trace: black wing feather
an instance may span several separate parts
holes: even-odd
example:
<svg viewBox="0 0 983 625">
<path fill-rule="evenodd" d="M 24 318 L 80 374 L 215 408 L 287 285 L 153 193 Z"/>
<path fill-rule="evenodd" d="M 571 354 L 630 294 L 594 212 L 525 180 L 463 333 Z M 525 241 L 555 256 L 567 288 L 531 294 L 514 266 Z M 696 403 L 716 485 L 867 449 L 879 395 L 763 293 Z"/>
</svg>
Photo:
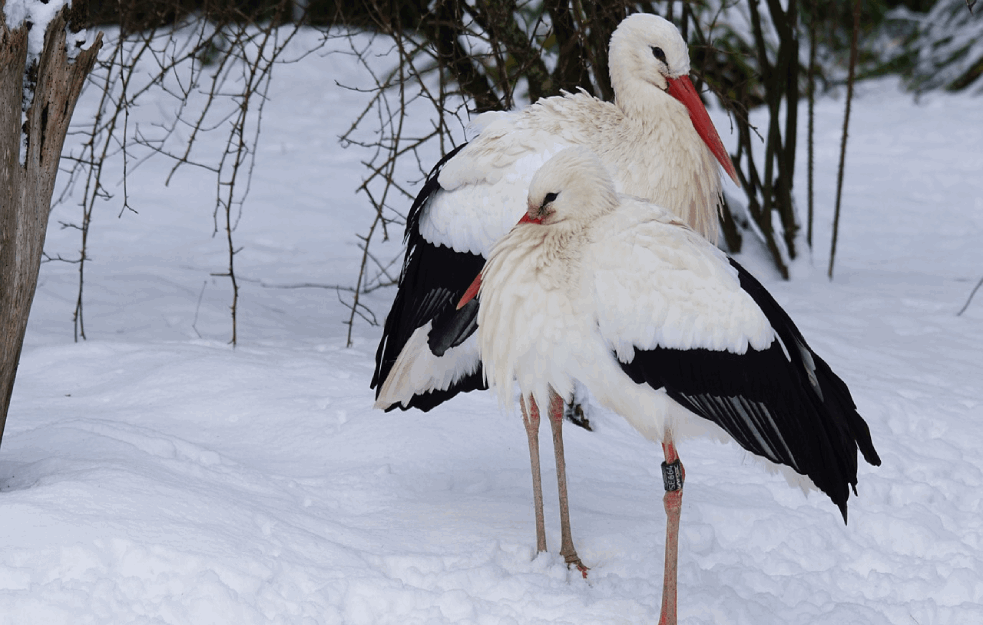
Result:
<svg viewBox="0 0 983 625">
<path fill-rule="evenodd" d="M 869 463 L 879 466 L 880 460 L 873 446 L 867 424 L 858 413 L 846 384 L 809 348 L 801 334 L 787 314 L 757 280 L 735 261 L 730 262 L 738 271 L 742 288 L 751 295 L 780 337 L 764 350 L 749 349 L 743 354 L 703 349 L 682 350 L 662 348 L 635 350 L 632 362 L 619 364 L 633 381 L 664 389 L 671 398 L 696 414 L 717 424 L 747 450 L 777 463 L 784 464 L 809 477 L 840 509 L 846 522 L 846 505 L 850 488 L 857 484 L 857 448 Z M 813 374 L 799 348 L 807 351 L 816 366 Z"/>
<path fill-rule="evenodd" d="M 369 387 L 376 389 L 376 397 L 403 348 L 416 329 L 432 321 L 439 332 L 431 332 L 430 347 L 438 357 L 447 349 L 460 344 L 476 327 L 476 303 L 473 311 L 464 308 L 458 313 L 455 306 L 484 265 L 484 257 L 466 252 L 459 252 L 442 245 L 434 245 L 424 239 L 420 232 L 420 221 L 427 206 L 435 194 L 441 190 L 438 177 L 442 167 L 467 144 L 462 144 L 449 153 L 434 166 L 408 213 L 404 238 L 406 250 L 395 299 L 386 320 L 382 337 L 376 353 L 376 367 Z M 477 371 L 453 383 L 450 389 L 413 396 L 409 406 L 395 406 L 403 409 L 416 408 L 427 411 L 459 393 L 486 388 L 480 366 Z"/>
<path fill-rule="evenodd" d="M 801 333 L 788 315 L 766 289 L 755 278 L 733 259 L 729 259 L 732 266 L 737 269 L 742 288 L 749 293 L 762 310 L 786 345 L 801 344 L 810 354 L 816 369 L 816 376 L 828 407 L 843 418 L 843 422 L 837 421 L 845 428 L 847 435 L 854 440 L 867 462 L 872 465 L 879 466 L 881 461 L 873 446 L 868 425 L 856 410 L 856 406 L 845 382 L 834 373 L 825 361 L 810 348 Z M 800 353 L 796 351 L 791 357 L 804 372 L 805 366 Z"/>
<path fill-rule="evenodd" d="M 428 339 L 428 346 L 433 354 L 439 357 L 443 356 L 447 349 L 459 346 L 477 330 L 477 318 L 479 303 L 479 298 L 473 298 L 459 310 L 449 306 L 444 309 L 439 316 L 435 318 Z"/>
</svg>

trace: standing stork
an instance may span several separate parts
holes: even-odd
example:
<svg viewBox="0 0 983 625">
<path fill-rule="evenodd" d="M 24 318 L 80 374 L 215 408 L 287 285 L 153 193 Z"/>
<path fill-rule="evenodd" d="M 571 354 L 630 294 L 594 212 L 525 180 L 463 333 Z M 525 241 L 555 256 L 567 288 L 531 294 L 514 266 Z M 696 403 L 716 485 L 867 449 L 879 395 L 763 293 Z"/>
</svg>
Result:
<svg viewBox="0 0 983 625">
<path fill-rule="evenodd" d="M 550 159 L 533 178 L 528 195 L 527 212 L 509 234 L 498 242 L 458 308 L 480 292 L 483 301 L 477 313 L 477 334 L 487 383 L 508 403 L 516 379 L 524 402 L 549 402 L 554 397 L 569 398 L 576 382 L 583 383 L 600 403 L 625 417 L 642 435 L 663 445 L 667 522 L 666 556 L 661 625 L 676 623 L 676 554 L 684 472 L 674 445 L 677 438 L 707 430 L 727 435 L 756 456 L 805 478 L 837 504 L 846 523 L 850 487 L 856 492 L 858 447 L 868 464 L 880 465 L 867 425 L 857 411 L 847 386 L 808 345 L 788 315 L 751 275 L 667 211 L 642 200 L 621 195 L 595 155 L 582 148 L 571 148 Z"/>
<path fill-rule="evenodd" d="M 485 388 L 475 339 L 444 343 L 432 330 L 459 319 L 455 306 L 497 240 L 506 234 L 520 216 L 532 174 L 552 155 L 569 146 L 590 146 L 615 179 L 618 190 L 665 205 L 710 240 L 716 242 L 721 185 L 718 162 L 736 183 L 736 172 L 689 78 L 688 48 L 676 28 L 668 21 L 648 13 L 626 17 L 612 35 L 609 51 L 611 84 L 615 92 L 615 103 L 607 103 L 581 92 L 543 99 L 518 113 L 491 112 L 480 115 L 473 124 L 480 132 L 472 141 L 452 151 L 434 167 L 408 214 L 405 237 L 407 248 L 398 289 L 379 344 L 371 387 L 376 389 L 376 407 L 387 410 L 416 408 L 426 411 L 461 392 Z M 562 405 L 551 401 L 549 413 L 557 465 L 561 521 L 561 551 L 567 562 L 584 570 L 570 537 L 562 446 Z M 522 404 L 533 475 L 538 551 L 546 551 L 538 450 L 539 407 Z"/>
</svg>

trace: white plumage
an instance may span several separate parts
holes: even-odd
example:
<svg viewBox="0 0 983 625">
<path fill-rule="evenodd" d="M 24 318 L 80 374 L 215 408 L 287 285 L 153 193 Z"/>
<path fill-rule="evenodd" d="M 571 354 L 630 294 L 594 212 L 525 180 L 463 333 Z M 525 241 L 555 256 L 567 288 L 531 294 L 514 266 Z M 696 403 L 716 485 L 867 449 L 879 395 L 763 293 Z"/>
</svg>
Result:
<svg viewBox="0 0 983 625">
<path fill-rule="evenodd" d="M 616 102 L 606 103 L 582 92 L 544 99 L 517 113 L 484 113 L 474 121 L 475 138 L 437 163 L 407 216 L 407 251 L 397 293 L 376 356 L 376 369 L 371 386 L 376 389 L 376 408 L 429 410 L 458 393 L 484 388 L 472 316 L 462 315 L 464 326 L 456 326 L 455 305 L 497 240 L 506 235 L 523 212 L 529 184 L 534 172 L 553 156 L 569 146 L 587 146 L 595 152 L 616 190 L 660 203 L 712 241 L 716 241 L 721 185 L 718 162 L 736 182 L 734 168 L 689 78 L 688 48 L 675 26 L 656 15 L 637 14 L 624 19 L 612 36 L 609 50 L 610 74 Z M 562 555 L 585 572 L 573 546 L 567 515 L 559 402 L 546 401 L 553 431 L 560 496 Z M 524 413 L 533 470 L 537 523 L 537 549 L 545 550 L 538 462 L 538 407 L 532 406 Z M 679 314 L 677 308 L 669 307 L 666 314 Z"/>
<path fill-rule="evenodd" d="M 515 228 L 495 246 L 482 273 L 478 333 L 486 380 L 504 401 L 511 401 L 513 380 L 541 405 L 546 405 L 550 386 L 563 398 L 570 399 L 575 379 L 585 384 L 603 404 L 630 418 L 643 414 L 645 422 L 635 424 L 654 440 L 661 440 L 668 408 L 665 391 L 633 383 L 621 369 L 618 360 L 631 361 L 635 349 L 649 350 L 660 347 L 684 350 L 698 348 L 744 354 L 749 344 L 758 349 L 767 348 L 776 337 L 772 327 L 750 295 L 741 289 L 737 273 L 723 254 L 668 211 L 640 199 L 618 194 L 596 157 L 586 150 L 570 149 L 553 158 L 535 177 L 528 193 L 530 213 L 541 208 L 531 204 L 556 191 L 558 197 L 550 204 L 558 209 L 546 228 L 526 224 Z"/>
<path fill-rule="evenodd" d="M 597 154 L 620 192 L 648 199 L 671 210 L 711 241 L 716 241 L 721 183 L 717 160 L 736 181 L 735 171 L 688 77 L 689 69 L 688 49 L 675 26 L 652 14 L 636 14 L 624 19 L 612 37 L 609 54 L 612 85 L 616 95 L 614 104 L 580 93 L 544 99 L 519 112 L 491 112 L 480 115 L 471 126 L 479 134 L 451 158 L 436 167 L 408 220 L 408 251 L 398 293 L 379 350 L 373 388 L 377 388 L 377 408 L 410 407 L 415 395 L 449 389 L 458 378 L 446 372 L 451 368 L 471 374 L 481 364 L 474 360 L 471 367 L 461 367 L 460 351 L 474 352 L 470 346 L 453 354 L 453 364 L 432 355 L 418 355 L 427 364 L 415 363 L 415 372 L 432 371 L 432 376 L 412 375 L 396 369 L 414 364 L 396 360 L 407 344 L 421 345 L 428 336 L 427 320 L 418 315 L 419 302 L 432 295 L 427 292 L 404 292 L 414 273 L 434 269 L 414 266 L 414 253 L 419 246 L 442 246 L 458 253 L 486 257 L 494 243 L 507 233 L 522 213 L 530 179 L 543 163 L 567 146 L 588 146 Z M 456 284 L 449 274 L 446 284 L 438 285 L 450 305 L 468 284 Z M 652 51 L 661 50 L 664 62 Z"/>
<path fill-rule="evenodd" d="M 564 147 L 587 145 L 598 155 L 620 191 L 668 206 L 709 239 L 716 241 L 720 178 L 710 145 L 721 152 L 721 163 L 732 177 L 734 171 L 702 107 L 689 99 L 686 105 L 667 91 L 671 82 L 689 83 L 688 48 L 673 24 L 655 15 L 637 14 L 624 19 L 612 37 L 609 54 L 615 103 L 607 103 L 582 92 L 544 99 L 517 113 L 491 112 L 480 115 L 471 126 L 479 132 L 473 141 L 445 165 L 438 178 L 442 192 L 435 196 L 420 224 L 421 235 L 430 242 L 485 256 L 496 241 L 509 230 L 521 214 L 530 178 L 539 167 Z M 692 116 L 698 116 L 713 134 L 701 141 Z M 664 50 L 665 63 L 654 56 L 653 48 Z"/>
<path fill-rule="evenodd" d="M 522 398 L 547 406 L 554 393 L 568 400 L 576 382 L 583 383 L 600 403 L 622 415 L 648 439 L 663 443 L 668 465 L 666 508 L 669 518 L 662 623 L 675 623 L 675 569 L 683 475 L 673 440 L 708 426 L 718 433 L 725 431 L 748 451 L 808 478 L 840 507 L 845 521 L 849 489 L 857 484 L 857 449 L 872 464 L 880 464 L 867 425 L 857 412 L 847 387 L 811 349 L 787 315 L 753 277 L 663 208 L 618 193 L 597 157 L 584 148 L 570 148 L 553 157 L 535 174 L 528 193 L 527 212 L 516 227 L 495 245 L 482 272 L 459 304 L 459 310 L 476 292 L 482 299 L 476 316 L 480 353 L 487 382 L 508 403 L 517 379 Z"/>
</svg>

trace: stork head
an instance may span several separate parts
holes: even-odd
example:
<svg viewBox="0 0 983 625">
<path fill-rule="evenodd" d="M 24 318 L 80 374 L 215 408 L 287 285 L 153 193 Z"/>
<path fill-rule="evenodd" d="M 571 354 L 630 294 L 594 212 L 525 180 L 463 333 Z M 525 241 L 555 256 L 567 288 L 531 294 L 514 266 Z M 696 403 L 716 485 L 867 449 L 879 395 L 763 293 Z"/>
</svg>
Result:
<svg viewBox="0 0 983 625">
<path fill-rule="evenodd" d="M 561 151 L 545 163 L 532 178 L 527 201 L 527 212 L 519 223 L 532 223 L 555 227 L 556 231 L 572 231 L 581 229 L 584 225 L 616 207 L 618 202 L 618 196 L 613 182 L 600 160 L 592 151 L 583 147 L 571 147 Z"/>
<path fill-rule="evenodd" d="M 617 94 L 634 80 L 642 80 L 653 85 L 663 91 L 667 91 L 669 80 L 689 75 L 690 65 L 687 46 L 677 28 L 670 22 L 658 16 L 644 13 L 638 13 L 629 16 L 622 21 L 612 35 L 609 47 L 609 68 L 612 86 Z"/>
<path fill-rule="evenodd" d="M 536 172 L 530 184 L 527 202 L 527 211 L 518 222 L 517 228 L 527 223 L 535 226 L 542 236 L 536 237 L 536 246 L 549 250 L 544 257 L 553 260 L 570 246 L 570 242 L 594 220 L 618 207 L 619 198 L 613 181 L 600 160 L 592 151 L 583 147 L 571 147 L 561 151 L 550 159 Z M 478 295 L 483 275 L 479 273 L 457 304 L 458 311 Z M 509 236 L 522 234 L 513 229 Z"/>
<path fill-rule="evenodd" d="M 659 106 L 652 101 L 653 87 L 677 100 L 685 106 L 695 130 L 730 177 L 739 184 L 736 171 L 702 102 L 689 77 L 690 65 L 687 45 L 676 27 L 670 22 L 655 15 L 640 13 L 629 16 L 622 21 L 612 35 L 609 47 L 609 70 L 616 101 L 625 111 L 638 110 L 643 117 L 649 106 Z"/>
</svg>

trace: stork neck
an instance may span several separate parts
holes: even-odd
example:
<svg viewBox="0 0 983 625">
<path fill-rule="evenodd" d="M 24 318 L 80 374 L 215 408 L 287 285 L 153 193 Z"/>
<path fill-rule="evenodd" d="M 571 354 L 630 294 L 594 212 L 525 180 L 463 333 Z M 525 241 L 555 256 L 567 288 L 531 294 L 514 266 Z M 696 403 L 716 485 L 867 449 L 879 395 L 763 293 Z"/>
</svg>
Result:
<svg viewBox="0 0 983 625">
<path fill-rule="evenodd" d="M 629 119 L 636 123 L 649 128 L 669 123 L 689 122 L 689 116 L 684 105 L 654 84 L 634 79 L 615 95 L 615 103 Z"/>
<path fill-rule="evenodd" d="M 695 130 L 688 111 L 682 103 L 654 85 L 640 81 L 633 81 L 626 96 L 616 98 L 616 104 L 630 122 L 631 127 L 610 166 L 622 172 L 622 189 L 625 193 L 645 198 L 670 210 L 711 241 L 717 242 L 717 216 L 721 187 L 718 165 L 712 153 Z M 646 168 L 635 172 L 633 163 L 647 163 Z"/>
<path fill-rule="evenodd" d="M 541 237 L 532 252 L 531 259 L 542 286 L 548 288 L 570 288 L 572 278 L 581 262 L 582 250 L 586 242 L 586 231 L 582 228 L 569 229 L 558 226 L 544 227 L 534 236 Z"/>
</svg>

